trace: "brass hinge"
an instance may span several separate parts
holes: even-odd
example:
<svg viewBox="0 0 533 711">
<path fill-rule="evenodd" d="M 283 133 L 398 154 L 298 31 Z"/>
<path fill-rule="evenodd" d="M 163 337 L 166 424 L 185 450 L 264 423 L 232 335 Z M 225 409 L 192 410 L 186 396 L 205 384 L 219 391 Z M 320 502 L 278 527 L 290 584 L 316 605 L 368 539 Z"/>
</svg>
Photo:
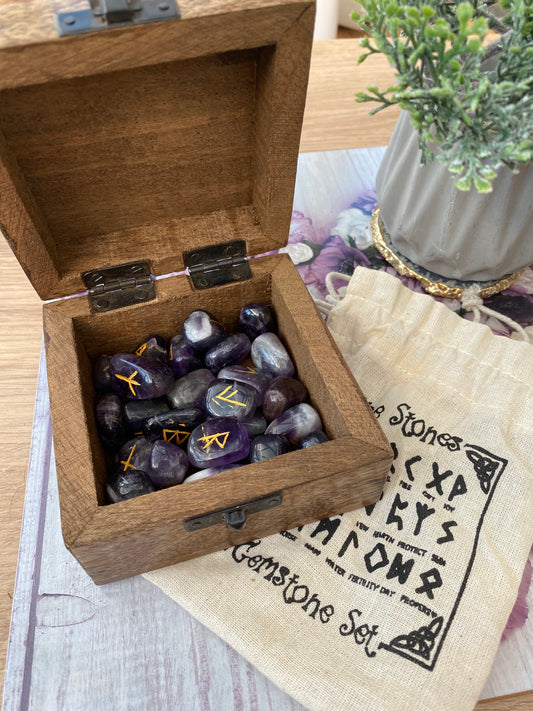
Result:
<svg viewBox="0 0 533 711">
<path fill-rule="evenodd" d="M 91 8 L 87 9 L 69 12 L 56 13 L 53 18 L 58 36 L 66 36 L 118 27 L 155 22 L 167 19 L 176 19 L 180 17 L 179 9 L 175 0 L 90 0 Z"/>
<path fill-rule="evenodd" d="M 87 288 L 92 311 L 98 313 L 110 311 L 122 307 L 153 300 L 155 296 L 154 281 L 147 262 L 135 262 L 117 266 L 89 271 L 82 274 L 83 280 Z"/>
<path fill-rule="evenodd" d="M 187 252 L 184 256 L 185 265 L 188 269 L 189 275 L 196 289 L 205 289 L 233 282 L 247 280 L 253 276 L 246 255 L 246 244 L 242 239 L 234 241 L 205 247 Z"/>
</svg>

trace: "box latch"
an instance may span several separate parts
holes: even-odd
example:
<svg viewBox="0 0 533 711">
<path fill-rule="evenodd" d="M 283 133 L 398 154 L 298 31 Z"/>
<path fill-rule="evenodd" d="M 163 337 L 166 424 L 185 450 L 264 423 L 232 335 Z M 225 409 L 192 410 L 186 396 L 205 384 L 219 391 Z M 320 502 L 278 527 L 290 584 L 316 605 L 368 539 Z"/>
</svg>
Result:
<svg viewBox="0 0 533 711">
<path fill-rule="evenodd" d="M 90 0 L 90 9 L 58 13 L 54 14 L 54 21 L 57 33 L 61 36 L 91 32 L 110 28 L 155 22 L 167 19 L 180 17 L 179 9 L 175 0 Z"/>
<path fill-rule="evenodd" d="M 205 247 L 187 252 L 184 256 L 185 265 L 188 269 L 189 275 L 196 289 L 206 289 L 238 281 L 242 281 L 252 278 L 252 273 L 246 256 L 246 244 L 244 240 L 237 240 L 229 242 Z"/>
<path fill-rule="evenodd" d="M 139 303 L 143 303 L 155 299 L 154 279 L 151 275 L 149 266 L 147 262 L 134 262 L 122 265 L 89 271 L 82 274 L 83 280 L 87 288 L 92 311 L 98 313 L 106 312 L 119 308 Z"/>
<path fill-rule="evenodd" d="M 267 496 L 249 501 L 242 504 L 211 512 L 184 520 L 183 525 L 187 531 L 192 532 L 217 524 L 225 524 L 228 529 L 233 530 L 240 530 L 244 528 L 249 515 L 276 507 L 282 504 L 283 499 L 282 492 L 278 491 Z"/>
</svg>

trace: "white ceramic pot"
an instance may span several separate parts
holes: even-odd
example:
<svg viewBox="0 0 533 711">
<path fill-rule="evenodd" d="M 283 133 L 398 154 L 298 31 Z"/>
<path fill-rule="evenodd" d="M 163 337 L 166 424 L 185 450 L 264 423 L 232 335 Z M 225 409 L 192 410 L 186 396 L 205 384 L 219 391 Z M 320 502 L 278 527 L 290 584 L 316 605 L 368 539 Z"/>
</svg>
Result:
<svg viewBox="0 0 533 711">
<path fill-rule="evenodd" d="M 410 124 L 409 113 L 402 112 L 379 169 L 377 180 L 377 193 L 381 222 L 393 251 L 429 271 L 449 279 L 461 281 L 493 282 L 533 264 L 533 165 L 524 166 L 517 175 L 503 166 L 493 184 L 493 192 L 479 195 L 473 188 L 467 192 L 458 191 L 454 186 L 455 179 L 444 165 L 436 161 L 421 166 L 417 134 Z"/>
</svg>

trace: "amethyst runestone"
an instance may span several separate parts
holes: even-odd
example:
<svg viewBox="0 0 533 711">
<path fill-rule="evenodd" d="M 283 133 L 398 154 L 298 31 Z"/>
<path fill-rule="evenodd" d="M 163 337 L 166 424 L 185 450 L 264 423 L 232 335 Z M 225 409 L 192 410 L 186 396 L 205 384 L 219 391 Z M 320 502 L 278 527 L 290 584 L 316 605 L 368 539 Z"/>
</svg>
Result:
<svg viewBox="0 0 533 711">
<path fill-rule="evenodd" d="M 206 367 L 214 371 L 218 371 L 223 367 L 239 363 L 249 355 L 251 347 L 251 342 L 248 336 L 243 333 L 238 333 L 230 336 L 216 345 L 206 353 L 204 359 Z"/>
<path fill-rule="evenodd" d="M 166 488 L 178 484 L 182 482 L 189 468 L 189 461 L 187 455 L 183 449 L 169 442 L 161 440 L 157 440 L 152 447 L 150 458 L 150 470 L 149 474 L 152 481 L 158 488 Z"/>
<path fill-rule="evenodd" d="M 289 448 L 289 444 L 285 437 L 280 435 L 268 434 L 263 434 L 253 439 L 251 443 L 250 458 L 251 463 L 255 463 L 272 458 L 287 452 Z"/>
<path fill-rule="evenodd" d="M 202 368 L 191 372 L 176 381 L 174 385 L 168 394 L 167 397 L 173 408 L 177 409 L 193 407 L 198 407 L 205 408 L 205 395 L 208 388 L 215 378 L 211 371 L 204 368 Z"/>
<path fill-rule="evenodd" d="M 169 391 L 174 383 L 174 376 L 170 367 L 164 363 L 133 354 L 120 353 L 113 356 L 110 361 L 110 371 L 113 388 L 120 397 L 131 399 L 148 399 L 161 397 Z"/>
<path fill-rule="evenodd" d="M 206 406 L 207 412 L 215 417 L 230 416 L 242 421 L 254 415 L 258 404 L 258 394 L 256 390 L 249 385 L 235 381 L 219 380 L 215 380 L 209 387 L 206 394 Z"/>
<path fill-rule="evenodd" d="M 155 491 L 155 487 L 149 476 L 143 471 L 132 469 L 125 472 L 119 472 L 114 474 L 108 478 L 106 486 L 107 495 L 111 502 L 115 503 L 146 494 Z"/>
<path fill-rule="evenodd" d="M 272 375 L 273 377 L 284 376 L 292 377 L 295 373 L 295 367 L 287 351 L 278 336 L 274 333 L 268 332 L 259 336 L 253 341 L 251 349 L 251 357 L 254 364 L 259 370 L 264 371 Z"/>
<path fill-rule="evenodd" d="M 222 467 L 241 460 L 248 456 L 250 448 L 250 441 L 246 430 L 242 423 L 232 417 L 212 418 L 203 423 L 194 430 L 189 438 L 188 449 L 189 460 L 192 465 L 199 468 Z"/>
<path fill-rule="evenodd" d="M 169 364 L 177 378 L 182 377 L 192 371 L 203 367 L 203 362 L 201 357 L 187 342 L 180 333 L 171 339 L 169 346 Z"/>
<path fill-rule="evenodd" d="M 322 423 L 318 412 L 310 405 L 306 403 L 302 403 L 292 407 L 287 410 L 267 427 L 265 434 L 273 434 L 284 435 L 292 444 L 297 444 L 311 432 L 322 429 Z"/>
<path fill-rule="evenodd" d="M 272 312 L 269 306 L 261 302 L 253 302 L 244 306 L 241 310 L 239 316 L 239 330 L 247 334 L 252 340 L 264 333 L 274 330 L 274 321 Z"/>
<path fill-rule="evenodd" d="M 182 326 L 181 332 L 186 341 L 194 350 L 202 352 L 208 351 L 221 341 L 227 337 L 224 327 L 218 322 L 208 313 L 202 310 L 195 310 L 185 320 Z"/>
<path fill-rule="evenodd" d="M 302 403 L 307 398 L 307 390 L 303 384 L 297 379 L 284 376 L 280 376 L 271 383 L 265 394 L 263 402 L 263 414 L 269 420 L 273 420 L 280 416 L 284 411 L 295 405 Z"/>
</svg>

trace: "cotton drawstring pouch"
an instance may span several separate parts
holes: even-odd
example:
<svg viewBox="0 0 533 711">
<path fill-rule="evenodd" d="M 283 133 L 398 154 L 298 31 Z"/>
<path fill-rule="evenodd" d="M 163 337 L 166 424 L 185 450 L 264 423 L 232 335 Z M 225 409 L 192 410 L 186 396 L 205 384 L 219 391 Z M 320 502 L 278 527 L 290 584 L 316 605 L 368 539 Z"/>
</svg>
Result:
<svg viewBox="0 0 533 711">
<path fill-rule="evenodd" d="M 311 711 L 351 710 L 364 711 L 464 711 L 473 708 L 483 687 L 516 596 L 533 537 L 533 351 L 531 345 L 496 336 L 486 326 L 466 321 L 427 295 L 410 292 L 397 278 L 385 273 L 357 267 L 342 299 L 331 310 L 327 325 L 391 443 L 395 456 L 381 499 L 374 505 L 150 573 L 145 576 L 231 645 L 272 680 Z"/>
</svg>

